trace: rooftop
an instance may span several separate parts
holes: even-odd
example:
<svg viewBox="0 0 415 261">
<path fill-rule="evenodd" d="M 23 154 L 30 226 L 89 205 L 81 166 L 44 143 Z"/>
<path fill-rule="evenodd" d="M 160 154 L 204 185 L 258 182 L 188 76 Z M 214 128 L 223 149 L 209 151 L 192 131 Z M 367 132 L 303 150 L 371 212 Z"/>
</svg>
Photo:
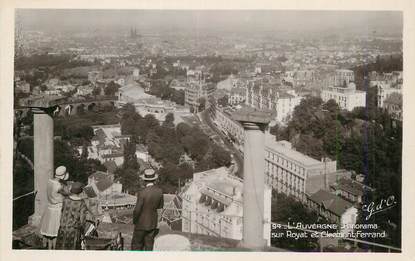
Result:
<svg viewBox="0 0 415 261">
<path fill-rule="evenodd" d="M 108 195 L 107 195 L 104 197 L 100 198 L 100 204 L 103 206 L 120 206 L 131 205 L 135 205 L 137 200 L 136 196 L 124 193 L 112 193 Z"/>
<path fill-rule="evenodd" d="M 114 162 L 116 161 L 110 160 L 103 163 L 103 164 L 106 168 L 108 172 L 113 173 L 116 171 L 117 167 L 116 163 Z"/>
<path fill-rule="evenodd" d="M 346 191 L 354 195 L 361 196 L 363 196 L 368 189 L 369 191 L 369 188 L 362 184 L 358 182 L 351 179 L 346 178 L 342 178 L 340 179 L 331 186 L 335 189 Z"/>
<path fill-rule="evenodd" d="M 237 111 L 232 114 L 233 119 L 240 122 L 249 122 L 261 124 L 267 124 L 271 121 L 272 117 L 272 112 L 268 111 L 260 111 L 254 108 L 248 107 L 243 107 L 242 109 Z"/>
<path fill-rule="evenodd" d="M 307 177 L 306 190 L 306 194 L 310 195 L 315 193 L 323 187 L 324 181 L 326 179 L 327 179 L 327 183 L 329 186 L 336 182 L 338 180 L 342 178 L 345 178 L 350 179 L 351 177 L 351 172 L 343 169 L 342 170 L 338 170 L 334 172 L 328 173 L 326 174 L 328 175 L 319 175 L 311 176 Z"/>
<path fill-rule="evenodd" d="M 285 158 L 288 158 L 297 162 L 302 165 L 309 166 L 320 164 L 321 164 L 321 162 L 304 154 L 293 149 L 283 144 L 287 141 L 277 141 L 275 140 L 275 136 L 271 135 L 266 135 L 266 150 L 271 150 L 274 152 L 276 152 L 281 155 Z"/>
<path fill-rule="evenodd" d="M 320 205 L 322 205 L 327 209 L 338 216 L 340 216 L 348 209 L 353 206 L 352 204 L 345 200 L 327 191 L 323 190 L 319 190 L 319 191 L 310 196 L 309 199 L 314 202 Z"/>
</svg>

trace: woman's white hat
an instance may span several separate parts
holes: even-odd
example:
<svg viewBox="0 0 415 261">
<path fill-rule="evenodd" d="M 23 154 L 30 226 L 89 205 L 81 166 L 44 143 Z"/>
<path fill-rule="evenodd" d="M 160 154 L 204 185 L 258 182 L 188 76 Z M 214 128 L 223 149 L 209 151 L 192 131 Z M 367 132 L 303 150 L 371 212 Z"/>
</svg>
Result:
<svg viewBox="0 0 415 261">
<path fill-rule="evenodd" d="M 65 166 L 58 166 L 60 167 L 56 168 L 55 173 L 55 177 L 59 179 L 66 180 L 68 179 L 68 175 L 66 174 L 68 174 Z"/>
</svg>

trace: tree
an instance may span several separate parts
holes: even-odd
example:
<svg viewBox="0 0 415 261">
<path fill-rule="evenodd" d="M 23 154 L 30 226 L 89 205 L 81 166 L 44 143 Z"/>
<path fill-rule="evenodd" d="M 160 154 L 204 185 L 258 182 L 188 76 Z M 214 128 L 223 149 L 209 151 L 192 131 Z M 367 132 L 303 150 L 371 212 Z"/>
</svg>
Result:
<svg viewBox="0 0 415 261">
<path fill-rule="evenodd" d="M 308 224 L 329 223 L 329 222 L 320 219 L 317 213 L 309 210 L 300 202 L 296 200 L 292 197 L 281 193 L 274 193 L 271 203 L 271 221 L 273 222 L 286 224 L 289 222 L 293 223 L 300 222 L 304 224 Z M 272 238 L 271 243 L 273 246 L 298 251 L 309 251 L 316 250 L 317 243 L 317 239 L 312 237 L 295 239 L 291 237 L 286 237 L 284 236 L 280 238 Z M 299 231 L 293 230 L 294 233 Z"/>
<path fill-rule="evenodd" d="M 135 112 L 136 114 L 136 110 L 133 104 L 132 103 L 128 103 L 124 105 L 123 106 L 121 110 L 122 112 L 122 113 L 123 116 L 121 117 L 126 118 L 131 117 Z"/>
<path fill-rule="evenodd" d="M 117 91 L 118 91 L 121 86 L 113 81 L 111 81 L 111 82 L 107 84 L 106 88 L 104 90 L 104 94 L 108 96 L 114 96 Z"/>
<path fill-rule="evenodd" d="M 123 185 L 123 190 L 128 191 L 128 193 L 133 195 L 137 193 L 138 192 L 140 188 L 139 175 L 138 171 L 135 169 L 131 169 L 127 168 L 127 169 L 122 168 L 116 170 L 115 175 L 116 179 Z"/>
<path fill-rule="evenodd" d="M 184 137 L 191 134 L 192 132 L 192 128 L 187 124 L 183 122 L 180 122 L 176 127 L 176 131 L 177 139 L 180 140 Z"/>
<path fill-rule="evenodd" d="M 185 103 L 185 94 L 184 90 L 177 90 L 173 89 L 173 92 L 171 97 L 171 101 L 172 101 L 179 105 L 184 105 Z"/>
<path fill-rule="evenodd" d="M 283 55 L 277 57 L 277 61 L 282 62 L 282 63 L 287 61 L 288 59 Z"/>
<path fill-rule="evenodd" d="M 224 95 L 224 96 L 219 99 L 218 99 L 217 103 L 223 107 L 225 107 L 229 105 L 228 100 L 229 99 L 228 95 Z"/>
<path fill-rule="evenodd" d="M 124 145 L 124 158 L 123 169 L 132 169 L 138 171 L 140 167 L 137 160 L 136 151 L 136 145 L 134 141 L 130 141 L 132 142 L 126 142 Z"/>
<path fill-rule="evenodd" d="M 84 82 L 83 80 L 81 85 L 86 86 L 84 85 L 89 85 L 92 83 L 88 80 L 84 80 Z"/>
<path fill-rule="evenodd" d="M 121 133 L 127 135 L 131 135 L 134 142 L 139 143 L 145 138 L 146 132 L 143 135 L 143 131 L 147 131 L 143 126 L 144 124 L 143 119 L 140 114 L 138 114 L 135 110 L 135 108 L 133 104 L 127 103 L 122 107 L 121 111 L 122 115 L 121 120 Z"/>
<path fill-rule="evenodd" d="M 155 128 L 160 126 L 158 121 L 153 114 L 146 114 L 148 115 L 144 116 L 144 120 L 146 127 L 150 130 L 154 130 Z"/>
<path fill-rule="evenodd" d="M 89 154 L 88 149 L 88 147 L 86 143 L 84 143 L 82 147 L 82 153 L 81 155 L 82 159 L 88 159 Z"/>
<path fill-rule="evenodd" d="M 98 87 L 95 87 L 92 92 L 92 95 L 96 96 L 100 95 L 101 91 L 102 90 Z"/>
<path fill-rule="evenodd" d="M 209 139 L 200 131 L 194 128 L 193 129 L 194 132 L 190 135 L 184 136 L 181 140 L 181 141 L 186 152 L 190 155 L 192 159 L 199 161 L 201 160 L 209 149 Z"/>
<path fill-rule="evenodd" d="M 67 169 L 70 174 L 70 180 L 79 181 L 85 184 L 87 182 L 89 175 L 98 170 L 105 171 L 105 167 L 98 160 L 88 159 L 83 159 L 79 157 L 77 150 L 72 147 L 69 143 L 63 141 L 55 140 L 54 145 L 54 165 L 57 166 L 64 165 Z"/>
<path fill-rule="evenodd" d="M 166 163 L 160 171 L 159 170 L 160 176 L 166 177 L 165 178 L 165 180 L 174 186 L 178 186 L 178 182 L 181 177 L 181 171 L 179 170 L 177 166 L 171 163 Z"/>
<path fill-rule="evenodd" d="M 323 109 L 326 110 L 331 113 L 335 114 L 339 113 L 340 109 L 338 105 L 334 99 L 332 99 L 328 100 L 324 105 L 323 103 Z"/>
<path fill-rule="evenodd" d="M 175 127 L 174 122 L 174 114 L 170 112 L 171 113 L 169 113 L 165 116 L 165 120 L 162 125 L 163 127 L 168 128 L 173 128 Z"/>
<path fill-rule="evenodd" d="M 229 152 L 228 152 L 221 147 L 217 145 L 213 145 L 212 157 L 212 161 L 214 162 L 216 166 L 214 167 L 216 168 L 224 166 L 229 167 L 231 163 L 231 158 Z"/>
</svg>

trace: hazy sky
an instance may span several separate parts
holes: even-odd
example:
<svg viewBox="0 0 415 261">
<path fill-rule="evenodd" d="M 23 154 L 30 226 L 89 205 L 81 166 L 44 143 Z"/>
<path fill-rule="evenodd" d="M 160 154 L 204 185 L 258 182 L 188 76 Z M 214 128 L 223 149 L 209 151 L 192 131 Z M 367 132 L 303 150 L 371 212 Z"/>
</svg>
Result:
<svg viewBox="0 0 415 261">
<path fill-rule="evenodd" d="M 133 26 L 142 31 L 162 29 L 169 30 L 191 29 L 248 31 L 253 30 L 266 31 L 271 30 L 308 31 L 334 31 L 338 33 L 342 31 L 361 33 L 376 31 L 380 33 L 402 34 L 402 13 L 397 11 L 320 11 L 254 10 L 250 11 L 240 10 L 206 10 L 202 11 L 184 10 L 86 10 L 20 9 L 17 13 L 23 27 L 32 30 L 92 30 L 97 29 L 106 30 L 125 29 Z"/>
</svg>

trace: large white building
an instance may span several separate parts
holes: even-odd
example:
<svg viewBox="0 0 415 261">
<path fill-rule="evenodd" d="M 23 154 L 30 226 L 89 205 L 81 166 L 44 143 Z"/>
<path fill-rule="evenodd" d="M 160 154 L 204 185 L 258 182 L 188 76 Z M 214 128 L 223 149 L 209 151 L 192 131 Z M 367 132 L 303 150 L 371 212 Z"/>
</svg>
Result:
<svg viewBox="0 0 415 261">
<path fill-rule="evenodd" d="M 366 107 L 366 92 L 358 90 L 356 90 L 356 86 L 354 83 L 350 83 L 345 87 L 340 87 L 333 86 L 324 88 L 321 93 L 321 97 L 324 102 L 326 102 L 331 99 L 335 100 L 341 109 L 344 109 L 350 111 L 357 107 Z"/>
<path fill-rule="evenodd" d="M 191 82 L 186 86 L 185 93 L 185 106 L 190 107 L 188 108 L 193 108 L 193 110 L 197 112 L 200 105 L 200 99 L 203 98 L 207 101 L 211 97 L 213 96 L 215 89 L 215 88 L 214 84 L 210 83 L 201 82 L 195 83 L 196 82 Z"/>
<path fill-rule="evenodd" d="M 265 150 L 265 168 L 266 180 L 269 185 L 278 192 L 284 194 L 293 196 L 302 201 L 306 201 L 307 195 L 319 188 L 325 188 L 328 174 L 336 172 L 336 161 L 332 161 L 328 159 L 317 160 L 303 154 L 295 150 L 288 141 L 275 141 L 275 136 L 266 133 Z"/>
<path fill-rule="evenodd" d="M 393 93 L 403 94 L 402 93 L 403 76 L 402 71 L 394 71 L 390 73 L 378 73 L 374 71 L 370 73 L 370 86 L 372 87 L 377 86 L 377 93 L 378 107 L 382 108 L 386 107 L 384 103 L 389 97 Z"/>
<path fill-rule="evenodd" d="M 402 93 L 400 88 L 394 87 L 387 83 L 378 83 L 377 86 L 377 93 L 378 107 L 383 108 L 384 108 L 384 103 L 387 98 L 393 93 L 397 93 L 401 94 Z"/>
<path fill-rule="evenodd" d="M 283 80 L 287 83 L 291 83 L 293 87 L 301 86 L 305 86 L 308 84 L 312 83 L 315 79 L 316 78 L 315 73 L 313 70 L 299 70 L 295 71 L 288 71 L 284 72 L 283 76 Z"/>
<path fill-rule="evenodd" d="M 185 106 L 189 108 L 193 112 L 197 112 L 200 105 L 200 101 L 203 97 L 207 101 L 212 97 L 216 89 L 214 83 L 207 83 L 205 80 L 206 73 L 202 70 L 187 70 L 187 82 L 185 90 Z"/>
<path fill-rule="evenodd" d="M 236 105 L 244 102 L 245 101 L 245 97 L 246 91 L 244 88 L 239 87 L 236 87 L 232 88 L 229 94 L 228 103 L 231 105 Z"/>
<path fill-rule="evenodd" d="M 357 107 L 366 107 L 366 92 L 359 90 L 357 90 L 354 81 L 354 73 L 352 70 L 344 69 L 339 69 L 335 71 L 334 80 L 331 78 L 330 82 L 328 86 L 324 86 L 320 94 L 323 101 L 326 102 L 331 99 L 335 100 L 338 105 L 342 109 L 350 111 Z"/>
<path fill-rule="evenodd" d="M 122 108 L 125 104 L 130 103 L 134 106 L 136 111 L 144 118 L 147 114 L 152 114 L 160 122 L 164 122 L 166 117 L 169 113 L 173 113 L 174 117 L 174 125 L 184 121 L 182 117 L 186 117 L 191 115 L 186 107 L 182 106 L 170 101 L 164 100 L 159 98 L 145 93 L 143 88 L 137 85 L 131 84 L 124 87 L 119 90 L 117 95 L 118 99 L 115 104 L 117 108 Z"/>
<path fill-rule="evenodd" d="M 354 73 L 352 70 L 344 69 L 339 69 L 335 71 L 334 84 L 335 87 L 345 87 L 349 85 L 349 83 L 355 82 L 354 81 Z"/>
<path fill-rule="evenodd" d="M 252 82 L 248 86 L 246 90 L 246 97 L 245 102 L 248 106 L 262 110 L 268 110 L 275 111 L 276 115 L 275 120 L 278 122 L 283 123 L 288 121 L 293 112 L 295 107 L 300 104 L 303 97 L 297 95 L 294 90 L 278 89 L 277 86 L 269 86 Z"/>
<path fill-rule="evenodd" d="M 202 234 L 239 240 L 242 240 L 243 224 L 243 184 L 242 180 L 230 174 L 227 168 L 223 167 L 194 174 L 192 181 L 186 184 L 181 195 L 183 212 L 182 215 L 182 231 L 191 233 Z M 271 191 L 267 185 L 266 187 L 264 197 L 264 237 L 270 246 Z"/>
</svg>

